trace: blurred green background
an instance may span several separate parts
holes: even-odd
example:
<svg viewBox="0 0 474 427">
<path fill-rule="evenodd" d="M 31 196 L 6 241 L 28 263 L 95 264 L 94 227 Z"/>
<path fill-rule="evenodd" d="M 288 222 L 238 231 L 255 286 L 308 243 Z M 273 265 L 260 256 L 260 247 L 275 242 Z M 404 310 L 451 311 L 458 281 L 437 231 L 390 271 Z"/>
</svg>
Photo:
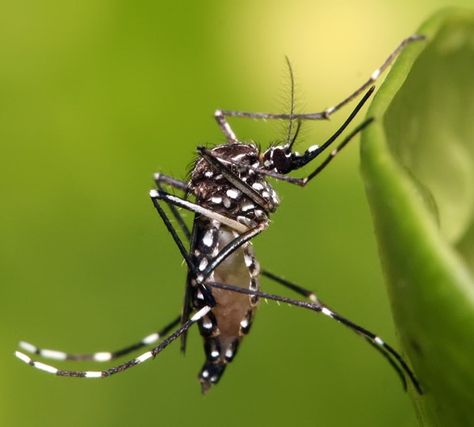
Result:
<svg viewBox="0 0 474 427">
<path fill-rule="evenodd" d="M 0 4 L 0 128 L 2 185 L 0 263 L 0 426 L 180 426 L 239 425 L 416 426 L 415 414 L 392 369 L 368 345 L 336 323 L 299 309 L 262 303 L 251 334 L 244 341 L 239 354 L 217 387 L 203 398 L 196 377 L 203 361 L 202 346 L 196 330 L 192 332 L 185 359 L 175 344 L 154 361 L 104 381 L 57 378 L 26 367 L 11 356 L 20 338 L 46 347 L 74 351 L 112 350 L 128 344 L 164 325 L 180 311 L 185 275 L 184 263 L 148 200 L 152 172 L 161 171 L 184 179 L 196 145 L 221 143 L 222 137 L 211 115 L 216 108 L 282 111 L 288 110 L 289 84 L 283 56 L 288 54 L 295 70 L 299 111 L 320 110 L 339 101 L 367 77 L 396 45 L 437 8 L 448 5 L 470 5 L 473 1 L 370 1 L 348 2 L 298 1 L 281 4 L 269 1 L 161 3 L 82 0 L 73 2 L 27 0 Z M 283 202 L 268 232 L 254 240 L 262 266 L 310 288 L 339 311 L 397 345 L 379 265 L 373 231 L 358 168 L 358 146 L 354 142 L 320 178 L 304 189 L 276 183 Z M 283 124 L 232 121 L 239 136 L 266 145 L 284 136 Z M 298 150 L 323 140 L 348 113 L 347 108 L 330 123 L 306 124 Z M 264 289 L 284 294 L 276 285 L 263 280 Z M 94 369 L 90 363 L 79 367 Z"/>
</svg>

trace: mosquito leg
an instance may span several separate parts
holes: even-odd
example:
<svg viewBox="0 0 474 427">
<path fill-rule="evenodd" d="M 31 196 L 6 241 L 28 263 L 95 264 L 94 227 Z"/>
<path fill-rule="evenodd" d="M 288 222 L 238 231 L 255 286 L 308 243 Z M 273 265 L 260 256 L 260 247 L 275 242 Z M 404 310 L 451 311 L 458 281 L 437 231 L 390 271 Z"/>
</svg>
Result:
<svg viewBox="0 0 474 427">
<path fill-rule="evenodd" d="M 262 269 L 260 272 L 261 275 L 266 277 L 278 283 L 300 295 L 307 298 L 311 301 L 317 303 L 318 299 L 316 295 L 311 291 L 272 273 L 266 270 Z"/>
<path fill-rule="evenodd" d="M 110 376 L 124 371 L 140 364 L 150 359 L 153 359 L 169 345 L 183 334 L 195 323 L 207 314 L 211 310 L 211 306 L 207 305 L 198 311 L 187 321 L 179 328 L 151 350 L 144 353 L 137 357 L 117 366 L 108 369 L 95 371 L 62 370 L 52 366 L 34 360 L 25 354 L 19 351 L 14 352 L 16 356 L 25 363 L 37 369 L 59 376 L 90 378 L 101 378 Z"/>
<path fill-rule="evenodd" d="M 300 307 L 317 312 L 321 313 L 330 318 L 333 319 L 347 327 L 370 342 L 374 346 L 385 352 L 385 357 L 389 356 L 393 357 L 393 363 L 399 363 L 399 368 L 397 372 L 403 371 L 407 375 L 419 394 L 423 393 L 421 386 L 410 368 L 399 353 L 392 347 L 375 334 L 340 315 L 320 302 L 310 302 L 300 301 L 285 297 L 258 291 L 251 290 L 231 285 L 213 282 L 207 282 L 208 286 L 229 291 L 251 295 L 255 295 L 259 297 L 277 301 Z"/>
<path fill-rule="evenodd" d="M 320 303 L 317 297 L 313 292 L 268 271 L 262 269 L 261 273 L 262 275 L 287 288 L 307 298 L 311 301 L 316 303 Z M 371 346 L 386 358 L 386 359 L 397 373 L 402 383 L 404 389 L 406 390 L 407 384 L 405 376 L 401 368 L 391 356 L 384 350 L 382 348 L 366 337 L 364 337 Z"/>
<path fill-rule="evenodd" d="M 198 271 L 192 261 L 184 245 L 159 202 L 162 197 L 154 197 L 155 192 L 157 195 L 164 194 L 168 194 L 157 190 L 151 190 L 150 194 L 154 205 L 157 211 L 176 244 L 177 245 L 181 255 L 185 261 L 188 267 L 189 272 L 191 273 L 193 277 L 197 277 Z M 200 283 L 200 287 L 205 303 L 211 306 L 215 306 L 215 301 L 210 291 L 204 283 Z M 183 200 L 173 196 L 167 195 L 178 200 Z M 166 202 L 169 200 L 165 198 L 164 201 Z M 183 201 L 187 203 L 189 202 Z"/>
<path fill-rule="evenodd" d="M 320 112 L 296 114 L 280 114 L 257 112 L 246 112 L 226 110 L 218 110 L 215 114 L 218 121 L 219 125 L 230 142 L 236 142 L 237 140 L 226 120 L 226 117 L 234 117 L 258 119 L 263 119 L 292 120 L 296 119 L 303 120 L 322 120 L 329 119 L 331 115 L 358 96 L 373 84 L 379 77 L 390 65 L 403 49 L 408 45 L 415 41 L 424 40 L 424 36 L 415 34 L 404 39 L 396 48 L 385 60 L 371 75 L 364 83 L 348 96 L 336 104 Z"/>
<path fill-rule="evenodd" d="M 317 175 L 328 166 L 328 165 L 341 150 L 357 135 L 366 128 L 369 124 L 373 122 L 374 118 L 368 118 L 363 122 L 356 127 L 352 132 L 347 135 L 344 139 L 326 158 L 314 171 L 300 181 L 302 186 L 304 186 Z"/>
<path fill-rule="evenodd" d="M 168 217 L 161 206 L 159 202 L 160 199 L 163 199 L 163 197 L 159 197 L 159 193 L 163 193 L 156 190 L 150 190 L 150 196 L 155 207 L 157 211 L 165 225 L 168 231 L 171 235 L 177 246 L 190 271 L 195 275 L 197 270 L 192 262 L 184 245 L 170 221 Z M 165 199 L 165 202 L 169 201 Z M 182 199 L 176 198 L 180 200 Z"/>
<path fill-rule="evenodd" d="M 187 183 L 169 176 L 158 173 L 154 173 L 154 180 L 158 190 L 164 191 L 163 184 L 165 184 L 172 187 L 184 191 L 186 195 L 189 189 Z M 185 236 L 189 242 L 191 238 L 191 233 L 184 220 L 182 216 L 175 205 L 168 203 L 168 208 L 170 209 L 171 213 L 176 220 L 178 224 Z"/>
<path fill-rule="evenodd" d="M 226 114 L 227 115 L 231 116 L 228 111 L 216 110 L 214 114 L 214 116 L 218 124 L 218 125 L 225 136 L 228 143 L 238 143 L 238 140 L 234 132 L 230 126 L 226 118 Z"/>
<path fill-rule="evenodd" d="M 241 247 L 263 231 L 268 227 L 268 223 L 262 223 L 257 226 L 240 235 L 234 239 L 221 249 L 219 253 L 216 255 L 196 278 L 198 283 L 203 283 L 204 281 L 224 260 Z"/>
<path fill-rule="evenodd" d="M 153 177 L 156 185 L 158 186 L 162 186 L 162 184 L 165 184 L 177 189 L 181 190 L 185 192 L 189 191 L 188 183 L 184 182 L 186 181 L 179 180 L 170 176 L 158 172 L 153 175 Z"/>
<path fill-rule="evenodd" d="M 151 190 L 150 195 L 155 207 L 176 244 L 189 269 L 196 280 L 201 286 L 207 297 L 206 302 L 213 306 L 215 302 L 211 294 L 207 289 L 204 283 L 205 279 L 209 276 L 220 263 L 224 261 L 227 257 L 264 230 L 269 224 L 263 223 L 254 228 L 250 229 L 236 221 L 192 203 L 158 190 Z M 195 267 L 184 245 L 159 202 L 160 199 L 205 215 L 237 230 L 241 234 L 225 246 L 205 268 L 204 270 L 200 271 Z"/>
<path fill-rule="evenodd" d="M 163 191 L 163 185 L 167 185 L 173 188 L 183 191 L 186 197 L 189 191 L 188 184 L 185 182 L 160 173 L 154 173 L 154 180 L 158 190 Z M 186 283 L 182 310 L 180 318 L 181 324 L 183 324 L 188 320 L 192 310 L 190 282 L 194 272 L 188 271 L 188 276 Z M 192 234 L 183 217 L 175 205 L 171 203 L 167 203 L 169 210 L 170 208 L 171 213 L 176 220 L 188 242 L 191 242 Z M 186 348 L 187 332 L 186 332 L 181 335 L 181 350 L 184 354 Z"/>
<path fill-rule="evenodd" d="M 360 124 L 346 136 L 343 140 L 316 169 L 306 177 L 302 178 L 292 177 L 265 169 L 259 168 L 255 168 L 245 165 L 238 165 L 248 169 L 252 169 L 255 173 L 269 176 L 276 179 L 301 186 L 304 186 L 325 168 L 340 151 L 358 134 L 374 120 L 370 117 Z M 341 126 L 337 130 L 334 134 L 325 141 L 321 146 L 315 145 L 308 148 L 305 153 L 299 155 L 293 154 L 293 163 L 292 170 L 298 169 L 304 166 L 313 160 L 325 150 L 336 140 L 352 121 L 356 116 L 362 107 L 374 91 L 373 86 L 364 96 Z M 222 159 L 215 156 L 210 152 L 202 148 L 198 148 L 201 154 L 211 158 L 213 162 L 221 164 L 223 168 L 226 168 Z M 245 188 L 241 188 L 245 183 L 239 185 L 242 192 L 246 192 Z M 228 164 L 233 162 L 226 161 Z"/>
<path fill-rule="evenodd" d="M 306 177 L 300 178 L 285 175 L 263 169 L 256 169 L 243 165 L 240 167 L 246 167 L 249 169 L 253 169 L 256 173 L 269 176 L 275 179 L 297 185 L 303 187 L 312 179 L 322 171 L 345 146 L 374 120 L 373 118 L 368 118 L 347 135 L 343 140 L 329 155 L 315 170 Z"/>
<path fill-rule="evenodd" d="M 150 190 L 150 196 L 156 208 L 159 199 L 174 205 L 202 215 L 215 220 L 223 224 L 240 233 L 248 232 L 248 227 L 242 224 L 237 221 L 213 211 L 196 204 L 183 199 L 160 190 Z"/>
<path fill-rule="evenodd" d="M 106 362 L 123 356 L 149 345 L 153 344 L 163 337 L 167 335 L 170 331 L 172 329 L 179 324 L 180 318 L 179 316 L 163 328 L 145 337 L 138 342 L 118 350 L 109 352 L 110 351 L 105 351 L 86 354 L 76 354 L 55 350 L 40 348 L 34 345 L 24 341 L 20 341 L 19 348 L 29 353 L 37 355 L 46 359 L 77 361 L 85 361 Z"/>
</svg>

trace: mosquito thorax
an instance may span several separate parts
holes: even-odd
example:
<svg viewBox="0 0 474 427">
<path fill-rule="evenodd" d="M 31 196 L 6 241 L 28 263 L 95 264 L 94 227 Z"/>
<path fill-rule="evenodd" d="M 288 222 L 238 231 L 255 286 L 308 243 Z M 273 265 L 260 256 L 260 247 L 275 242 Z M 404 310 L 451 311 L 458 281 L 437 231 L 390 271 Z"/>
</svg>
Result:
<svg viewBox="0 0 474 427">
<path fill-rule="evenodd" d="M 248 226 L 253 226 L 261 222 L 268 221 L 268 214 L 276 209 L 279 203 L 278 195 L 267 181 L 265 175 L 259 173 L 255 170 L 263 167 L 262 163 L 263 159 L 257 146 L 253 144 L 234 143 L 218 145 L 210 150 L 227 168 L 266 200 L 271 208 L 267 210 L 246 194 L 230 183 L 221 173 L 202 158 L 197 160 L 192 170 L 190 183 L 190 187 L 195 195 L 197 203 L 207 208 L 232 218 Z"/>
</svg>

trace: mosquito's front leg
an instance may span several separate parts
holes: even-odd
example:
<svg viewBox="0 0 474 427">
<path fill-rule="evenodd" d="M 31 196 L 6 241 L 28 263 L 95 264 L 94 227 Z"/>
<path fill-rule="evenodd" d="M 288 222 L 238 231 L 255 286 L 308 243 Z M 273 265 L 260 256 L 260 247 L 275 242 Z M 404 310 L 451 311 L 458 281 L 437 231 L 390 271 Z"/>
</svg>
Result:
<svg viewBox="0 0 474 427">
<path fill-rule="evenodd" d="M 227 122 L 226 117 L 234 117 L 258 119 L 295 120 L 322 120 L 329 119 L 331 115 L 358 96 L 373 84 L 379 77 L 390 65 L 393 61 L 406 46 L 415 41 L 424 40 L 424 36 L 415 34 L 404 39 L 396 48 L 385 60 L 371 75 L 366 81 L 348 96 L 333 106 L 326 108 L 324 111 L 312 113 L 291 114 L 285 113 L 280 114 L 278 113 L 248 112 L 225 110 L 218 110 L 215 114 L 216 119 L 227 138 L 231 142 L 236 142 L 237 140 L 235 136 Z"/>
<path fill-rule="evenodd" d="M 290 171 L 300 169 L 312 161 L 326 150 L 344 131 L 356 116 L 375 90 L 373 85 L 358 103 L 344 122 L 322 145 L 314 145 L 310 147 L 302 154 L 294 153 L 289 151 L 285 153 L 291 160 Z M 301 178 L 284 175 L 276 170 L 260 168 L 255 168 L 248 165 L 237 165 L 252 170 L 256 173 L 269 176 L 276 179 L 301 186 L 304 186 L 325 168 L 347 143 L 373 121 L 373 118 L 369 118 L 359 125 L 351 132 L 343 140 L 315 170 L 306 177 Z M 209 151 L 202 148 L 198 148 L 202 156 L 216 163 L 222 163 L 221 170 L 227 167 L 223 164 L 223 160 L 218 158 Z M 240 184 L 236 183 L 234 185 L 240 185 L 239 189 L 247 193 L 244 182 Z M 289 146 L 285 146 L 284 149 L 290 150 L 293 140 Z M 226 163 L 232 163 L 228 159 Z M 252 194 L 247 194 L 252 198 Z M 275 150 L 282 149 L 277 147 Z M 265 207 L 266 211 L 270 208 Z M 255 200 L 257 204 L 259 200 Z"/>
</svg>

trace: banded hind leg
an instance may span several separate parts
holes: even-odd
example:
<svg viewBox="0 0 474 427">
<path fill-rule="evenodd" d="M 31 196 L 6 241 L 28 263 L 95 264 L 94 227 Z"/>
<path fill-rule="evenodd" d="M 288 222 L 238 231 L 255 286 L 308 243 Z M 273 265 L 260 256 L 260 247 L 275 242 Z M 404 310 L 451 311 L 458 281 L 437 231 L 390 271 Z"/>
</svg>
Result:
<svg viewBox="0 0 474 427">
<path fill-rule="evenodd" d="M 179 324 L 180 317 L 178 317 L 161 329 L 154 332 L 146 336 L 139 341 L 135 343 L 114 351 L 103 351 L 91 353 L 68 353 L 63 351 L 44 348 L 39 347 L 26 341 L 19 341 L 19 348 L 31 354 L 37 355 L 45 359 L 65 361 L 83 361 L 106 362 L 122 357 L 130 353 L 155 343 L 168 334 L 173 328 Z"/>
<path fill-rule="evenodd" d="M 379 336 L 339 314 L 317 299 L 313 293 L 295 284 L 270 273 L 266 276 L 291 289 L 301 294 L 314 295 L 313 299 L 317 301 L 308 302 L 296 300 L 281 296 L 260 291 L 252 291 L 230 285 L 219 283 L 207 283 L 211 287 L 241 293 L 258 296 L 258 297 L 285 303 L 317 312 L 322 314 L 342 324 L 357 334 L 365 339 L 385 357 L 400 377 L 404 386 L 406 385 L 406 377 L 408 377 L 419 394 L 423 394 L 423 391 L 416 377 L 411 369 L 400 354 L 392 347 L 383 341 Z"/>
<path fill-rule="evenodd" d="M 322 313 L 350 327 L 354 331 L 365 338 L 370 345 L 376 349 L 379 353 L 383 355 L 397 373 L 401 380 L 405 389 L 407 385 L 405 375 L 406 372 L 419 392 L 421 390 L 414 376 L 411 372 L 406 364 L 398 353 L 394 354 L 386 348 L 394 351 L 391 347 L 385 344 L 379 337 L 374 334 L 370 335 L 360 332 L 364 329 L 361 328 L 337 314 L 327 307 L 322 305 L 314 293 L 294 283 L 280 277 L 263 269 L 260 273 L 264 276 L 269 278 L 299 294 L 307 298 L 314 303 L 320 304 Z M 200 376 L 203 381 L 208 378 L 213 378 L 216 383 L 223 372 L 224 368 L 216 372 L 210 364 L 205 364 L 201 372 Z M 251 324 L 251 319 L 244 319 L 242 326 L 246 334 Z M 208 354 L 219 353 L 218 349 L 214 348 L 209 350 Z M 180 218 L 176 218 L 182 222 L 179 212 L 176 213 Z M 212 322 L 207 322 L 208 326 L 212 326 Z M 251 288 L 250 291 L 256 291 L 256 288 Z M 334 313 L 334 317 L 329 314 Z M 255 293 L 253 296 L 256 297 Z"/>
<path fill-rule="evenodd" d="M 308 298 L 310 301 L 321 304 L 315 293 L 309 290 L 304 288 L 299 285 L 285 279 L 268 271 L 263 270 L 261 274 L 264 276 L 304 297 Z M 407 383 L 404 372 L 396 362 L 391 356 L 391 355 L 378 345 L 373 342 L 372 340 L 365 336 L 364 337 L 367 342 L 384 357 L 396 372 L 400 379 L 405 390 L 407 389 Z"/>
<path fill-rule="evenodd" d="M 123 372 L 148 360 L 153 359 L 174 341 L 187 331 L 193 324 L 197 322 L 212 309 L 207 305 L 198 311 L 184 324 L 151 350 L 144 353 L 139 356 L 119 365 L 107 369 L 94 371 L 84 370 L 65 370 L 54 367 L 35 360 L 20 351 L 15 352 L 16 357 L 25 363 L 35 368 L 54 375 L 61 376 L 87 378 L 101 378 L 108 377 L 115 374 Z"/>
</svg>

